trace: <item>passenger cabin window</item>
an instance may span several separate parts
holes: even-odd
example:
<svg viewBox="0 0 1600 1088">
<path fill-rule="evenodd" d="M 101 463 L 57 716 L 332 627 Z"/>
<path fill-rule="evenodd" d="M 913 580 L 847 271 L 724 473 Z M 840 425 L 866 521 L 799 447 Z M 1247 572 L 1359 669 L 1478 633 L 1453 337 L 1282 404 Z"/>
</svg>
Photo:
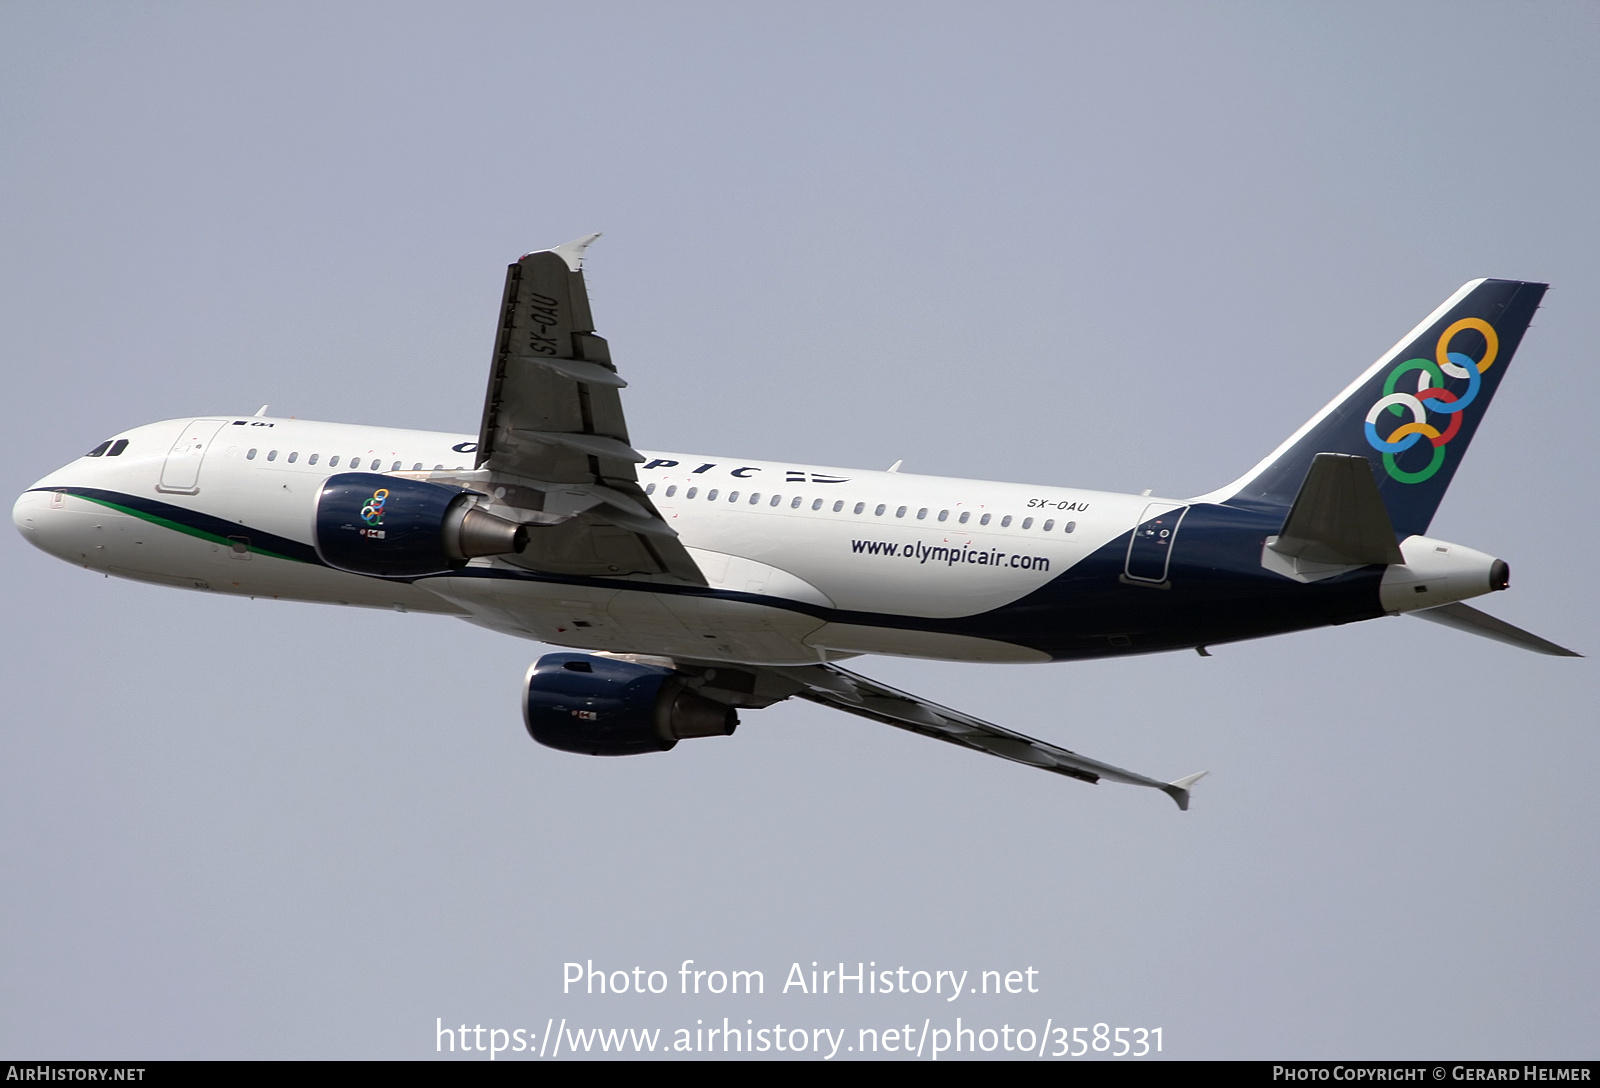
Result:
<svg viewBox="0 0 1600 1088">
<path fill-rule="evenodd" d="M 990 522 L 992 514 L 984 513 L 981 517 L 979 523 L 981 525 L 988 525 Z M 966 515 L 963 513 L 963 520 L 965 520 Z"/>
<path fill-rule="evenodd" d="M 1001 521 L 1001 527 L 1009 527 L 1012 520 L 1012 515 L 1005 515 Z"/>
<path fill-rule="evenodd" d="M 319 453 L 314 453 L 308 456 L 308 465 L 317 465 L 320 455 Z"/>
<path fill-rule="evenodd" d="M 652 495 L 656 488 L 656 483 L 651 481 L 645 488 L 645 495 Z"/>
<path fill-rule="evenodd" d="M 844 504 L 842 500 L 840 500 L 835 502 L 832 508 L 834 513 L 841 512 Z"/>
<path fill-rule="evenodd" d="M 1048 532 L 1052 530 L 1054 526 L 1054 520 L 1046 520 L 1042 527 L 1042 531 Z"/>
<path fill-rule="evenodd" d="M 330 468 L 338 466 L 340 461 L 340 455 L 332 455 L 329 460 L 329 466 Z"/>
<path fill-rule="evenodd" d="M 399 471 L 402 466 L 402 462 L 398 460 L 395 460 L 392 465 L 390 471 Z"/>
<path fill-rule="evenodd" d="M 801 507 L 803 500 L 801 496 L 795 496 L 790 503 L 792 509 L 798 509 Z M 820 505 L 820 499 L 817 504 Z"/>
<path fill-rule="evenodd" d="M 685 498 L 688 499 L 693 499 L 697 496 L 698 488 L 696 487 L 691 487 L 686 491 Z"/>
<path fill-rule="evenodd" d="M 707 501 L 715 501 L 718 496 L 718 489 L 713 488 L 708 491 L 706 495 Z"/>
<path fill-rule="evenodd" d="M 749 504 L 754 505 L 758 505 L 761 497 L 760 493 L 751 493 L 749 500 Z"/>
<path fill-rule="evenodd" d="M 895 516 L 898 518 L 903 518 L 907 512 L 907 507 L 901 506 L 896 509 Z"/>
<path fill-rule="evenodd" d="M 886 508 L 885 504 L 879 504 L 875 507 L 874 516 L 882 516 L 885 512 Z"/>
<path fill-rule="evenodd" d="M 920 508 L 916 516 L 918 520 L 922 520 L 926 518 L 929 511 L 927 508 Z"/>
<path fill-rule="evenodd" d="M 1033 519 L 1029 517 L 1023 520 L 1021 528 L 1026 529 L 1030 529 L 1033 523 Z"/>
<path fill-rule="evenodd" d="M 288 463 L 295 463 L 298 458 L 298 451 L 293 451 L 288 455 L 287 460 Z"/>
<path fill-rule="evenodd" d="M 941 510 L 938 515 L 937 519 L 939 522 L 943 522 L 947 520 L 949 515 L 949 510 Z"/>
<path fill-rule="evenodd" d="M 958 522 L 961 524 L 966 524 L 970 517 L 970 511 L 963 511 L 958 518 Z"/>
<path fill-rule="evenodd" d="M 246 460 L 253 460 L 257 455 L 258 449 L 252 448 L 247 451 L 246 456 Z"/>
<path fill-rule="evenodd" d="M 853 512 L 858 515 L 863 513 L 865 509 L 865 505 L 863 502 L 859 502 L 854 505 Z"/>
<path fill-rule="evenodd" d="M 84 455 L 87 457 L 98 457 L 103 456 L 112 444 L 110 439 L 98 445 Z"/>
<path fill-rule="evenodd" d="M 676 493 L 677 489 L 677 485 L 669 485 L 665 491 L 665 497 L 673 497 Z"/>
<path fill-rule="evenodd" d="M 824 500 L 820 498 L 813 500 L 811 507 L 812 511 L 817 511 L 821 510 Z"/>
<path fill-rule="evenodd" d="M 423 467 L 422 463 L 414 463 L 412 471 L 422 471 Z"/>
<path fill-rule="evenodd" d="M 738 500 L 740 492 L 736 490 L 729 493 L 728 501 L 735 504 Z"/>
<path fill-rule="evenodd" d="M 782 500 L 780 495 L 773 495 L 770 501 L 769 506 L 776 507 L 780 505 Z M 798 496 L 795 501 L 794 505 L 798 507 L 799 501 Z"/>
<path fill-rule="evenodd" d="M 270 450 L 267 455 L 266 460 L 270 462 L 275 460 L 278 453 L 278 450 Z"/>
<path fill-rule="evenodd" d="M 348 466 L 352 470 L 358 470 L 361 466 L 361 459 L 357 457 L 352 457 Z"/>
<path fill-rule="evenodd" d="M 111 457 L 120 456 L 127 447 L 129 443 L 127 439 L 119 439 L 112 443 L 111 448 L 107 451 L 106 455 Z"/>
<path fill-rule="evenodd" d="M 1063 526 L 1065 534 L 1074 532 L 1076 525 L 1075 521 L 1069 521 Z"/>
</svg>

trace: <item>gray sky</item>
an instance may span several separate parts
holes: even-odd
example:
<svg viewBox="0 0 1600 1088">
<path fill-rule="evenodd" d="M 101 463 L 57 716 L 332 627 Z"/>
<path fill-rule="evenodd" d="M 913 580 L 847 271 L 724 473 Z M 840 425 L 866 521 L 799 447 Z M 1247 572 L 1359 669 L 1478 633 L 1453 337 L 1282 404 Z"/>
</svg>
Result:
<svg viewBox="0 0 1600 1088">
<path fill-rule="evenodd" d="M 1555 285 L 1431 531 L 1508 559 L 1515 585 L 1484 608 L 1584 653 L 1600 654 L 1594 559 L 1596 431 L 1591 415 L 1600 10 L 1581 4 L 1122 5 L 128 5 L 10 3 L 0 10 L 0 354 L 8 381 L 0 437 L 9 496 L 118 429 L 163 418 L 255 410 L 353 422 L 475 432 L 504 265 L 523 252 L 603 229 L 588 266 L 596 319 L 624 373 L 635 445 L 766 458 L 1178 495 L 1205 492 L 1244 471 L 1468 278 L 1499 275 Z M 801 703 L 748 714 L 737 735 L 650 758 L 595 760 L 540 749 L 521 730 L 517 683 L 539 648 L 443 618 L 212 597 L 105 579 L 52 560 L 6 531 L 0 798 L 0 1053 L 38 1057 L 420 1057 L 434 1053 L 436 1020 L 510 1028 L 735 1025 L 857 1028 L 903 1024 L 1160 1026 L 1170 1057 L 1592 1057 L 1599 1006 L 1595 665 L 1537 656 L 1404 618 L 1192 653 L 1078 665 L 988 667 L 860 658 L 865 674 L 1153 776 L 1211 769 L 1187 815 L 1150 791 L 1080 785 Z M 791 962 L 966 970 L 1037 968 L 1040 994 L 938 999 L 778 994 Z M 562 996 L 563 962 L 671 970 L 685 960 L 766 971 L 761 998 Z"/>
</svg>

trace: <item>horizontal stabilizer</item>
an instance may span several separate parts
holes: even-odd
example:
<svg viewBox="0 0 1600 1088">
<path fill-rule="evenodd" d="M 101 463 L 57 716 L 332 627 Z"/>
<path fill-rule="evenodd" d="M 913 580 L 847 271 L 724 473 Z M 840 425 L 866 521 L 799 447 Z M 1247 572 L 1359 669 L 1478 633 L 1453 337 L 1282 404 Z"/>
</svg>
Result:
<svg viewBox="0 0 1600 1088">
<path fill-rule="evenodd" d="M 1269 545 L 1274 552 L 1315 563 L 1363 565 L 1376 564 L 1401 564 L 1405 561 L 1396 543 L 1394 530 L 1366 456 L 1331 453 L 1319 453 L 1314 457 L 1281 532 Z"/>
<path fill-rule="evenodd" d="M 1433 608 L 1415 611 L 1408 614 L 1463 631 L 1548 655 L 1570 657 L 1585 656 L 1560 646 L 1508 623 L 1462 603 L 1453 603 Z"/>
</svg>

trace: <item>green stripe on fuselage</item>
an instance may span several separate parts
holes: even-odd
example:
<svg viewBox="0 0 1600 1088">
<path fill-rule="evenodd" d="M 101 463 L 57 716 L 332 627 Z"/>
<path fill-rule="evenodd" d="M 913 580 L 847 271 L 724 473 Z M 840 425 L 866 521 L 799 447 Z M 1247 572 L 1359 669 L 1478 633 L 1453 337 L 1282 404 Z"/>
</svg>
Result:
<svg viewBox="0 0 1600 1088">
<path fill-rule="evenodd" d="M 226 537 L 154 514 L 143 511 L 101 498 L 78 494 L 74 496 L 155 525 L 216 544 L 232 547 L 238 540 Z M 248 550 L 261 555 L 293 562 L 305 562 L 252 544 L 248 544 Z M 248 533 L 239 534 L 248 540 Z"/>
</svg>

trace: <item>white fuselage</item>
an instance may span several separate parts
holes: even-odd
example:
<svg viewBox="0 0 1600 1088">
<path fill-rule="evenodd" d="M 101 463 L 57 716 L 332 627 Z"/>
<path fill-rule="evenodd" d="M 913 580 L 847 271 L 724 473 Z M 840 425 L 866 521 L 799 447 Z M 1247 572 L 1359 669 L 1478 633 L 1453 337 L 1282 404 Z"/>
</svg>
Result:
<svg viewBox="0 0 1600 1088">
<path fill-rule="evenodd" d="M 1093 491 L 683 454 L 645 453 L 638 481 L 706 579 L 706 587 L 663 587 L 645 576 L 562 577 L 494 558 L 473 559 L 459 571 L 403 580 L 350 573 L 322 563 L 315 549 L 316 504 L 329 476 L 352 471 L 472 483 L 475 438 L 465 435 L 282 419 L 215 416 L 162 422 L 123 432 L 109 454 L 83 457 L 38 481 L 14 506 L 14 522 L 30 542 L 55 556 L 108 574 L 185 588 L 249 596 L 447 613 L 508 634 L 576 648 L 750 664 L 797 665 L 868 653 L 967 661 L 1038 662 L 1053 655 L 988 626 L 960 634 L 955 621 L 1004 611 L 1099 553 L 1095 584 L 1129 596 L 1128 614 L 1156 603 L 1146 588 L 1165 574 L 1139 576 L 1135 547 L 1118 539 L 1179 532 L 1185 501 Z M 1383 612 L 1411 611 L 1489 592 L 1492 556 L 1415 535 L 1400 543 L 1408 562 L 1389 566 L 1376 589 Z M 1286 561 L 1263 548 L 1238 582 L 1275 594 L 1328 575 L 1283 568 Z M 1105 638 L 1111 651 L 1141 652 L 1139 645 L 1114 633 L 1125 606 L 1113 603 Z M 1149 648 L 1174 648 L 1188 636 L 1168 631 Z M 495 484 L 487 481 L 485 510 L 496 512 Z M 1188 532 L 1190 551 L 1202 552 L 1198 529 Z M 1050 612 L 1041 622 L 1059 626 L 1068 614 Z"/>
<path fill-rule="evenodd" d="M 1018 600 L 1138 523 L 1151 498 L 1090 491 L 668 453 L 648 453 L 639 480 L 714 588 L 740 594 L 743 600 L 628 592 L 625 580 L 605 587 L 558 581 L 512 583 L 468 577 L 436 576 L 413 582 L 368 577 L 275 556 L 248 538 L 253 531 L 312 545 L 315 505 L 324 480 L 338 472 L 426 473 L 472 469 L 474 436 L 286 419 L 213 416 L 219 425 L 194 463 L 185 465 L 177 449 L 199 420 L 173 420 L 124 431 L 129 446 L 120 456 L 83 457 L 38 481 L 16 504 L 13 519 L 28 539 L 47 552 L 98 571 L 162 584 L 241 595 L 451 613 L 521 636 L 573 647 L 799 664 L 863 651 L 970 660 L 1038 661 L 1045 654 L 990 639 L 830 622 L 811 612 L 759 605 L 751 597 L 845 611 L 928 618 L 970 616 Z M 115 499 L 58 493 L 56 487 L 148 498 L 237 525 L 243 544 L 220 531 L 195 532 L 120 508 Z"/>
</svg>

